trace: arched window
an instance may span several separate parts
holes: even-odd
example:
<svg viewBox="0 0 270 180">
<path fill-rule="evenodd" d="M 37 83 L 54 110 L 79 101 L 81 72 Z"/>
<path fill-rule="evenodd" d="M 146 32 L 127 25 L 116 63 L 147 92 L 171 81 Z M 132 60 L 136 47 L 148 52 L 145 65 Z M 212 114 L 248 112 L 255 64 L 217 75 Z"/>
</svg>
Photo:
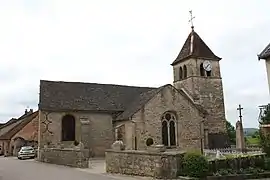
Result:
<svg viewBox="0 0 270 180">
<path fill-rule="evenodd" d="M 179 80 L 182 80 L 183 78 L 183 70 L 181 66 L 179 69 Z"/>
<path fill-rule="evenodd" d="M 175 146 L 176 144 L 175 129 L 175 122 L 174 121 L 170 121 L 169 125 L 170 129 L 170 144 L 171 146 Z"/>
<path fill-rule="evenodd" d="M 203 63 L 201 63 L 200 66 L 200 76 L 205 76 L 205 71 L 203 67 Z"/>
<path fill-rule="evenodd" d="M 164 121 L 162 123 L 162 143 L 164 146 L 168 146 L 168 128 L 167 123 L 168 122 Z"/>
<path fill-rule="evenodd" d="M 175 115 L 169 112 L 166 112 L 162 117 L 162 142 L 164 146 L 176 146 L 176 126 L 175 119 L 176 121 Z"/>
<path fill-rule="evenodd" d="M 75 141 L 75 117 L 71 115 L 65 115 L 62 119 L 62 141 Z"/>
<path fill-rule="evenodd" d="M 208 77 L 211 76 L 211 69 L 210 71 L 206 71 L 206 74 Z"/>
<path fill-rule="evenodd" d="M 183 78 L 187 78 L 187 68 L 185 64 L 183 67 Z"/>
</svg>

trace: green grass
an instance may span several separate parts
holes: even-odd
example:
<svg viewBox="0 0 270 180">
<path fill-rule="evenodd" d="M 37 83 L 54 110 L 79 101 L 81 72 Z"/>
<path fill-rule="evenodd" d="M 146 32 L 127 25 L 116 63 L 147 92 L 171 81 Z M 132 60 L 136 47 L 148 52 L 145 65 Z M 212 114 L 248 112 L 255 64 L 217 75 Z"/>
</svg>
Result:
<svg viewBox="0 0 270 180">
<path fill-rule="evenodd" d="M 250 136 L 248 136 L 247 139 L 248 144 L 251 145 L 259 145 L 260 141 L 259 138 L 254 138 Z"/>
</svg>

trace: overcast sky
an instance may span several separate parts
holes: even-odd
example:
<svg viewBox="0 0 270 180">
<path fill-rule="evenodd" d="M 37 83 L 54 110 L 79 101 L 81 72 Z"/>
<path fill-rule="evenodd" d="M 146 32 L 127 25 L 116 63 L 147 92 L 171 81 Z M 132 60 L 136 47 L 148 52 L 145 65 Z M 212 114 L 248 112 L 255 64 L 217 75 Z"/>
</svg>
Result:
<svg viewBox="0 0 270 180">
<path fill-rule="evenodd" d="M 146 86 L 159 86 L 173 82 L 172 68 L 170 64 L 175 59 L 190 31 L 189 16 L 189 10 L 193 9 L 195 30 L 213 51 L 217 55 L 223 58 L 221 62 L 221 71 L 225 96 L 226 118 L 234 124 L 238 118 L 236 109 L 239 103 L 243 105 L 244 127 L 257 127 L 258 105 L 267 103 L 269 99 L 267 84 L 267 79 L 264 61 L 258 61 L 257 56 L 270 41 L 270 17 L 269 13 L 270 1 L 266 0 L 255 1 L 251 0 L 190 0 L 186 1 L 182 0 L 83 0 L 0 0 L 0 80 L 1 84 L 0 95 L 0 121 L 6 121 L 13 117 L 17 117 L 21 115 L 26 107 L 37 109 L 40 79 L 68 81 L 78 81 Z"/>
</svg>

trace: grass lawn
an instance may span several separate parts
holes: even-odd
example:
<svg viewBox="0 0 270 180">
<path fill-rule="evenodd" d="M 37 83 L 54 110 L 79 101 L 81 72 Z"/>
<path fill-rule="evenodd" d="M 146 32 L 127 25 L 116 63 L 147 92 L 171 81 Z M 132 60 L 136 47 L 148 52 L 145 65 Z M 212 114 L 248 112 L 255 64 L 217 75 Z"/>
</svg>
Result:
<svg viewBox="0 0 270 180">
<path fill-rule="evenodd" d="M 253 138 L 250 136 L 248 136 L 247 138 L 246 136 L 248 144 L 251 145 L 259 145 L 259 141 L 260 142 L 258 138 Z"/>
</svg>

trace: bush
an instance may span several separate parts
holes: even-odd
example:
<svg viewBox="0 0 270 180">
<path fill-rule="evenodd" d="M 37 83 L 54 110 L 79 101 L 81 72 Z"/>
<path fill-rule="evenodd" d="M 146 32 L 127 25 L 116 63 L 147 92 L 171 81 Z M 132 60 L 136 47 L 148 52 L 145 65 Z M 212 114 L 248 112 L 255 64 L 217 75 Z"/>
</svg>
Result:
<svg viewBox="0 0 270 180">
<path fill-rule="evenodd" d="M 260 135 L 260 144 L 264 153 L 266 153 L 267 157 L 270 157 L 270 134 L 268 133 L 263 133 L 261 128 L 259 133 Z"/>
<path fill-rule="evenodd" d="M 209 167 L 207 159 L 202 155 L 199 153 L 193 152 L 189 152 L 184 155 L 183 162 L 183 169 L 182 171 L 183 175 L 191 177 L 198 177 L 196 178 L 206 177 L 208 174 Z"/>
<path fill-rule="evenodd" d="M 268 170 L 269 172 L 270 168 L 270 158 L 265 158 L 265 170 Z"/>
</svg>

